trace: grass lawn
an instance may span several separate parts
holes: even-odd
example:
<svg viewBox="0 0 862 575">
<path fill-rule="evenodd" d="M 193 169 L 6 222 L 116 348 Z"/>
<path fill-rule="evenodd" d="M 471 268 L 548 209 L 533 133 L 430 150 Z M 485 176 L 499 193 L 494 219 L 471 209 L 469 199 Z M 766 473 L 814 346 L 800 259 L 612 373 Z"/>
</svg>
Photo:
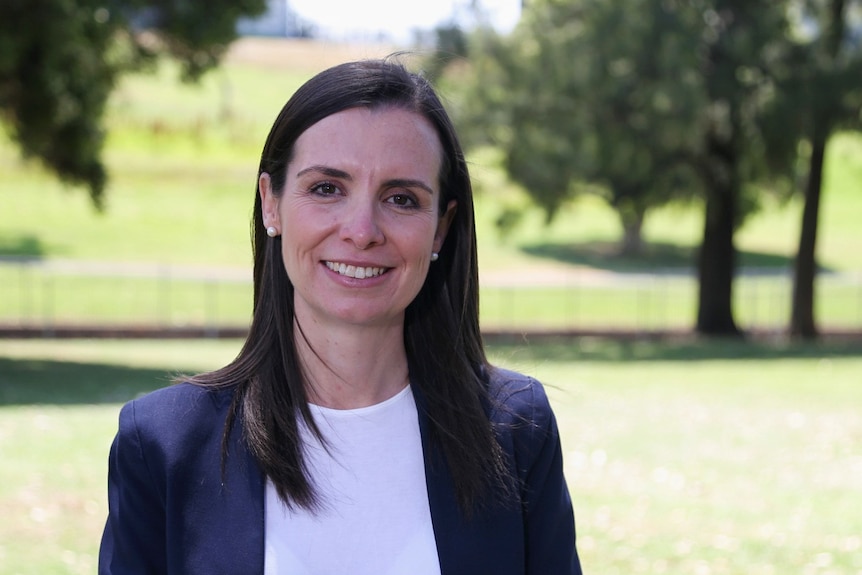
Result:
<svg viewBox="0 0 862 575">
<path fill-rule="evenodd" d="M 569 484 L 576 504 L 581 550 L 587 571 L 604 574 L 659 573 L 692 574 L 862 573 L 862 518 L 854 510 L 862 506 L 862 463 L 859 371 L 862 367 L 860 351 L 761 348 L 727 344 L 711 348 L 688 344 L 677 349 L 651 345 L 583 341 L 554 349 L 512 350 L 510 359 L 527 371 L 538 372 L 548 385 L 560 420 Z"/>
<path fill-rule="evenodd" d="M 652 343 L 581 339 L 568 342 L 489 347 L 494 362 L 536 375 L 546 383 L 560 423 L 568 479 L 576 510 L 581 554 L 586 572 L 606 574 L 658 573 L 763 575 L 787 573 L 862 574 L 862 445 L 862 387 L 862 350 L 847 344 L 777 346 L 763 343 Z M 92 574 L 106 509 L 105 494 L 106 457 L 121 402 L 167 383 L 174 372 L 209 369 L 230 360 L 239 348 L 239 341 L 42 341 L 0 340 L 0 517 L 0 573 Z"/>
</svg>

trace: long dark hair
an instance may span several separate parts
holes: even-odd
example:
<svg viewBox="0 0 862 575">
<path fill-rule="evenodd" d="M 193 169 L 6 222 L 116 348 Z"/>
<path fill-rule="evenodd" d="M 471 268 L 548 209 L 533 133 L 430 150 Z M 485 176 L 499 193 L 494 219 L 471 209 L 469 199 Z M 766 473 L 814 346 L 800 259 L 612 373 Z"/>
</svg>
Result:
<svg viewBox="0 0 862 575">
<path fill-rule="evenodd" d="M 347 62 L 324 71 L 305 83 L 286 103 L 272 127 L 263 149 L 258 174 L 269 173 L 274 191 L 281 194 L 297 138 L 310 127 L 327 116 L 355 107 L 396 107 L 420 114 L 434 126 L 444 151 L 440 177 L 440 214 L 453 198 L 458 204 L 438 261 L 432 264 L 422 289 L 405 311 L 404 338 L 411 384 L 416 388 L 429 423 L 431 446 L 442 453 L 456 486 L 457 498 L 465 514 L 505 493 L 511 482 L 488 413 L 488 365 L 480 335 L 478 315 L 478 274 L 472 190 L 467 166 L 451 120 L 429 83 L 393 59 Z M 234 401 L 225 430 L 223 449 L 226 458 L 231 425 L 240 420 L 246 443 L 286 504 L 313 509 L 320 503 L 308 478 L 299 433 L 299 416 L 316 433 L 316 428 L 308 408 L 303 375 L 297 353 L 294 308 L 294 288 L 285 271 L 281 255 L 281 238 L 268 238 L 263 224 L 260 194 L 257 188 L 251 226 L 254 257 L 254 312 L 249 334 L 237 358 L 223 369 L 190 378 L 194 384 L 219 387 L 236 386 Z"/>
</svg>

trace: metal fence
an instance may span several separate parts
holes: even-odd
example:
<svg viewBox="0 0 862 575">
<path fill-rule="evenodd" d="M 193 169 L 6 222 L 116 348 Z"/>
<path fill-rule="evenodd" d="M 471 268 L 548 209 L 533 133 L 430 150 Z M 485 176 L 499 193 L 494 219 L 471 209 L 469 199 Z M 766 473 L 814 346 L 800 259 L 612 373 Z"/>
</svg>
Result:
<svg viewBox="0 0 862 575">
<path fill-rule="evenodd" d="M 120 264 L 6 259 L 0 262 L 0 334 L 22 333 L 52 335 L 64 330 L 85 333 L 136 331 L 149 333 L 168 332 L 207 335 L 230 335 L 244 333 L 251 313 L 251 270 L 139 264 Z M 691 271 L 659 270 L 649 273 L 626 274 L 594 270 L 573 270 L 513 279 L 505 274 L 483 276 L 480 300 L 483 330 L 501 332 L 538 331 L 568 333 L 627 332 L 632 334 L 688 331 L 693 327 L 697 304 L 697 282 Z M 784 333 L 788 327 L 791 301 L 791 278 L 787 271 L 743 269 L 734 284 L 734 312 L 741 329 L 763 333 Z M 817 279 L 816 317 L 822 331 L 862 334 L 862 273 L 823 273 Z"/>
</svg>

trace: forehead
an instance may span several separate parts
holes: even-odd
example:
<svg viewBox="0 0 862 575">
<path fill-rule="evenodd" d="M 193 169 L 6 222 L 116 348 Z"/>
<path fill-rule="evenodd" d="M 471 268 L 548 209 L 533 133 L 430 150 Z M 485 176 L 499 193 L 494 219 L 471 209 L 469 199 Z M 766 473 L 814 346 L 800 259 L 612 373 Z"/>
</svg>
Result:
<svg viewBox="0 0 862 575">
<path fill-rule="evenodd" d="M 322 164 L 343 168 L 408 169 L 415 172 L 430 171 L 436 180 L 442 161 L 443 150 L 436 130 L 426 118 L 416 112 L 394 107 L 372 108 L 360 107 L 348 109 L 331 115 L 310 126 L 296 141 L 289 172 L 295 173 L 310 164 Z"/>
</svg>

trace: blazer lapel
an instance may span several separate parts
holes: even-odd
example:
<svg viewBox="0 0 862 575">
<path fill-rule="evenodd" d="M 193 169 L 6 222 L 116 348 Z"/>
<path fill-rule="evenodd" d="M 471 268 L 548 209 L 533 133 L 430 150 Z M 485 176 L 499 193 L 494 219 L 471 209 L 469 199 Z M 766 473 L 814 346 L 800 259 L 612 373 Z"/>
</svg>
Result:
<svg viewBox="0 0 862 575">
<path fill-rule="evenodd" d="M 473 517 L 466 519 L 457 501 L 454 481 L 444 455 L 433 439 L 425 401 L 420 391 L 414 387 L 424 457 L 427 488 L 431 515 L 442 575 L 506 575 L 523 573 L 523 531 L 518 505 L 511 508 L 495 506 L 489 509 L 477 510 Z"/>
<path fill-rule="evenodd" d="M 453 483 L 445 458 L 437 445 L 432 441 L 430 425 L 425 400 L 419 389 L 414 386 L 413 392 L 417 407 L 420 432 L 425 464 L 426 484 L 433 527 L 442 575 L 457 573 L 457 564 L 452 562 L 455 555 L 454 550 L 458 545 L 459 525 L 461 521 Z"/>
<path fill-rule="evenodd" d="M 189 545 L 196 551 L 194 559 L 189 557 L 185 572 L 210 575 L 220 573 L 235 575 L 261 575 L 264 570 L 265 537 L 264 504 L 264 479 L 257 463 L 242 439 L 242 419 L 237 417 L 229 439 L 229 451 L 225 463 L 223 480 L 210 482 L 200 487 L 195 496 L 195 506 L 198 516 L 193 519 L 199 525 L 189 533 L 197 533 L 200 545 Z M 227 400 L 227 405 L 218 405 L 218 411 L 227 414 L 232 394 L 226 394 L 216 402 Z M 218 461 L 211 461 L 210 466 L 221 466 L 221 449 L 214 450 L 219 454 Z"/>
</svg>

